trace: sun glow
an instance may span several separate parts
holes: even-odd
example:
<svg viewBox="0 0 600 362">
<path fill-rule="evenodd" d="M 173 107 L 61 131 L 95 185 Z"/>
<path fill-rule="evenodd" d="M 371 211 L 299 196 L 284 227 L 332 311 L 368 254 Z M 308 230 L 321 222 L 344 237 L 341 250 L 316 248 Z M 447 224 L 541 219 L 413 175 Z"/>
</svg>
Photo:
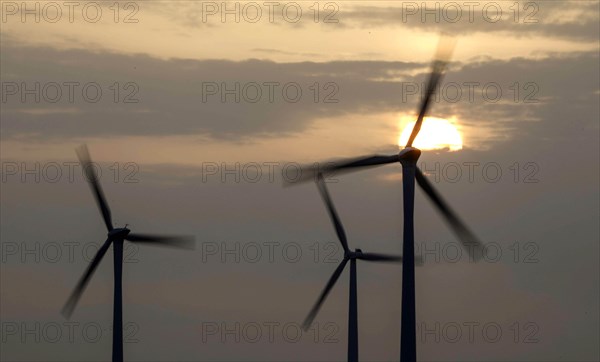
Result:
<svg viewBox="0 0 600 362">
<path fill-rule="evenodd" d="M 462 138 L 454 122 L 445 119 L 430 117 L 425 117 L 422 124 L 419 132 L 413 143 L 413 146 L 422 150 L 447 149 L 454 151 L 462 149 L 463 145 Z M 404 126 L 398 141 L 399 146 L 404 147 L 407 143 L 416 121 L 409 121 L 407 122 L 401 122 Z"/>
</svg>

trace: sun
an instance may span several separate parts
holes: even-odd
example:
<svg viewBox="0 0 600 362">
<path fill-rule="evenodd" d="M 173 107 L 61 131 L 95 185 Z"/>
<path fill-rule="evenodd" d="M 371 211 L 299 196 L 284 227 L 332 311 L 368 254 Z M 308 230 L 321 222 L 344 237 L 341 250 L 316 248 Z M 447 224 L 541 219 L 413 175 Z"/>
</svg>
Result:
<svg viewBox="0 0 600 362">
<path fill-rule="evenodd" d="M 453 122 L 446 119 L 431 117 L 425 117 L 422 124 L 419 132 L 413 143 L 413 146 L 422 150 L 448 149 L 451 151 L 456 151 L 463 148 L 462 136 Z M 416 121 L 406 121 L 401 123 L 405 125 L 398 140 L 399 146 L 404 147 L 407 143 Z"/>
</svg>

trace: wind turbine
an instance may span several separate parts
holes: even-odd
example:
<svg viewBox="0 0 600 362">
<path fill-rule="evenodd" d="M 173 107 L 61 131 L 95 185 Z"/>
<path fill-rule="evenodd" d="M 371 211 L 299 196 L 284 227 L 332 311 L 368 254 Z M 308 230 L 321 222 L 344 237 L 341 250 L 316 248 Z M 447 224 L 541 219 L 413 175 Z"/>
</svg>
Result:
<svg viewBox="0 0 600 362">
<path fill-rule="evenodd" d="M 360 260 L 382 262 L 401 262 L 403 257 L 390 255 L 373 253 L 365 253 L 360 249 L 350 250 L 348 244 L 345 232 L 329 194 L 324 180 L 321 174 L 318 174 L 316 182 L 321 195 L 336 231 L 336 233 L 344 251 L 344 257 L 334 272 L 311 310 L 303 323 L 303 328 L 305 331 L 309 328 L 329 293 L 339 278 L 349 260 L 350 262 L 350 280 L 349 303 L 348 328 L 348 361 L 354 362 L 358 360 L 358 330 L 357 307 L 357 289 L 356 266 L 356 259 Z"/>
<path fill-rule="evenodd" d="M 418 117 L 407 144 L 397 155 L 373 155 L 340 161 L 326 167 L 312 166 L 301 168 L 301 174 L 293 183 L 308 181 L 335 172 L 348 172 L 363 168 L 399 162 L 402 167 L 403 201 L 404 226 L 403 231 L 403 261 L 402 284 L 401 340 L 400 361 L 405 362 L 411 362 L 416 361 L 416 326 L 414 252 L 414 198 L 415 180 L 432 202 L 456 235 L 468 253 L 471 259 L 477 261 L 481 255 L 482 244 L 446 202 L 417 166 L 417 161 L 421 154 L 420 150 L 412 146 L 414 141 L 417 136 L 424 118 L 430 106 L 431 99 L 434 94 L 448 63 L 455 43 L 447 38 L 441 38 L 438 47 L 425 93 L 419 108 Z"/>
<path fill-rule="evenodd" d="M 66 318 L 70 318 L 93 273 L 108 250 L 111 244 L 113 245 L 114 259 L 114 296 L 112 360 L 118 362 L 123 361 L 122 303 L 122 280 L 123 248 L 124 240 L 139 243 L 148 243 L 157 245 L 193 249 L 195 242 L 193 237 L 161 236 L 146 234 L 131 233 L 127 226 L 120 228 L 114 228 L 111 219 L 111 214 L 89 154 L 87 146 L 83 145 L 76 150 L 83 170 L 90 185 L 108 231 L 107 239 L 98 251 L 62 309 L 62 313 Z"/>
</svg>

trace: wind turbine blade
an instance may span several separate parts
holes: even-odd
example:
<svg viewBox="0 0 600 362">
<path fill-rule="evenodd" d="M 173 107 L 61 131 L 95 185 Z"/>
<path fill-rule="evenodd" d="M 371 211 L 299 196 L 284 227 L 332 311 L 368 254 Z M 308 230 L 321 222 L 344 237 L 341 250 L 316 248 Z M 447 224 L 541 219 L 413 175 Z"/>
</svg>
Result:
<svg viewBox="0 0 600 362">
<path fill-rule="evenodd" d="M 443 36 L 440 40 L 438 44 L 437 52 L 431 67 L 431 73 L 429 77 L 427 88 L 421 103 L 417 120 L 411 134 L 406 147 L 411 147 L 421 127 L 424 118 L 430 106 L 432 96 L 435 94 L 437 86 L 443 76 L 446 67 L 450 59 L 455 43 L 454 38 L 450 38 Z"/>
<path fill-rule="evenodd" d="M 362 260 L 369 261 L 395 262 L 402 262 L 404 257 L 400 256 L 375 253 L 366 253 L 362 252 L 364 253 L 357 254 L 357 258 Z M 419 256 L 415 256 L 414 261 L 415 259 L 415 265 L 422 266 L 423 264 L 423 259 Z"/>
<path fill-rule="evenodd" d="M 337 281 L 343 270 L 348 261 L 345 257 L 338 266 L 334 272 L 323 290 L 320 295 L 317 301 L 311 310 L 306 318 L 303 323 L 303 328 L 305 331 L 309 328 L 321 307 L 323 303 L 330 291 L 333 287 Z"/>
<path fill-rule="evenodd" d="M 284 177 L 284 186 L 310 181 L 317 181 L 318 174 L 329 175 L 335 172 L 344 173 L 354 171 L 360 168 L 378 166 L 390 163 L 399 162 L 399 155 L 393 155 L 389 156 L 385 155 L 373 155 L 371 156 L 367 156 L 337 161 L 332 161 L 321 164 L 309 165 L 300 167 L 299 172 L 300 173 L 296 178 L 288 177 Z"/>
<path fill-rule="evenodd" d="M 394 262 L 402 262 L 402 256 L 389 255 L 376 253 L 366 253 L 362 252 L 364 253 L 359 253 L 357 254 L 357 258 L 362 260 L 369 261 L 373 261 Z"/>
<path fill-rule="evenodd" d="M 443 216 L 445 220 L 452 229 L 469 254 L 472 260 L 477 261 L 482 255 L 483 244 L 478 239 L 468 228 L 466 225 L 442 198 L 440 194 L 435 189 L 431 183 L 426 178 L 419 168 L 416 168 L 416 181 L 434 204 Z"/>
<path fill-rule="evenodd" d="M 79 281 L 69 298 L 62 309 L 62 313 L 66 318 L 70 318 L 79 300 L 91 278 L 92 275 L 109 248 L 111 243 L 111 239 L 107 239 L 98 251 L 82 277 Z"/>
<path fill-rule="evenodd" d="M 349 250 L 348 246 L 347 239 L 343 226 L 340 220 L 334 205 L 329 194 L 324 180 L 321 174 L 318 174 L 317 185 L 324 202 L 325 203 L 330 217 L 335 227 L 336 233 L 340 241 L 345 252 Z"/>
<path fill-rule="evenodd" d="M 111 217 L 111 213 L 100 184 L 94 167 L 91 160 L 88 149 L 86 145 L 81 145 L 76 151 L 82 167 L 87 179 L 90 183 L 92 190 L 106 226 L 109 231 L 113 229 Z"/>
<path fill-rule="evenodd" d="M 127 240 L 132 242 L 143 243 L 148 243 L 153 244 L 157 246 L 172 247 L 187 249 L 191 250 L 195 249 L 195 237 L 191 236 L 163 236 L 147 234 L 130 233 L 124 238 Z"/>
</svg>

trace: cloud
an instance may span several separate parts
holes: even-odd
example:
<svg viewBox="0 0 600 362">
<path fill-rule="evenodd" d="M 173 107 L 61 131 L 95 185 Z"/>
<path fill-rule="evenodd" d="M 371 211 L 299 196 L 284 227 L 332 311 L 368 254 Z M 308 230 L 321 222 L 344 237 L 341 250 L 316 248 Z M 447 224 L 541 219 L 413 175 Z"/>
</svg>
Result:
<svg viewBox="0 0 600 362">
<path fill-rule="evenodd" d="M 583 42 L 597 42 L 597 27 L 599 19 L 597 2 L 572 2 L 566 10 L 564 3 L 547 1 L 539 2 L 461 2 L 402 2 L 397 5 L 383 7 L 368 5 L 358 5 L 345 9 L 340 16 L 344 19 L 343 25 L 347 27 L 390 27 L 398 26 L 430 31 L 441 31 L 456 35 L 470 35 L 476 33 L 504 33 L 512 37 L 526 37 L 537 35 Z"/>
<path fill-rule="evenodd" d="M 318 119 L 365 114 L 414 113 L 428 72 L 428 63 L 369 61 L 348 61 L 284 63 L 253 59 L 244 61 L 175 59 L 161 60 L 144 55 L 127 55 L 79 50 L 59 50 L 6 44 L 2 63 L 3 81 L 2 140 L 32 137 L 54 140 L 112 136 L 147 136 L 196 135 L 238 142 L 248 138 L 282 136 L 305 131 Z M 539 59 L 516 58 L 509 60 L 480 59 L 469 63 L 453 64 L 440 88 L 431 115 L 446 117 L 455 115 L 464 126 L 477 130 L 488 129 L 488 142 L 503 142 L 514 137 L 535 138 L 542 133 L 546 138 L 589 137 L 597 130 L 598 54 L 593 51 L 565 55 L 557 54 Z M 75 82 L 72 103 L 65 82 Z M 96 104 L 92 100 L 100 88 L 103 97 Z M 37 82 L 39 100 L 25 90 L 34 90 Z M 57 103 L 48 101 L 57 98 L 57 92 L 62 92 Z M 303 93 L 295 103 L 298 89 Z M 137 98 L 138 103 L 124 103 Z"/>
</svg>

